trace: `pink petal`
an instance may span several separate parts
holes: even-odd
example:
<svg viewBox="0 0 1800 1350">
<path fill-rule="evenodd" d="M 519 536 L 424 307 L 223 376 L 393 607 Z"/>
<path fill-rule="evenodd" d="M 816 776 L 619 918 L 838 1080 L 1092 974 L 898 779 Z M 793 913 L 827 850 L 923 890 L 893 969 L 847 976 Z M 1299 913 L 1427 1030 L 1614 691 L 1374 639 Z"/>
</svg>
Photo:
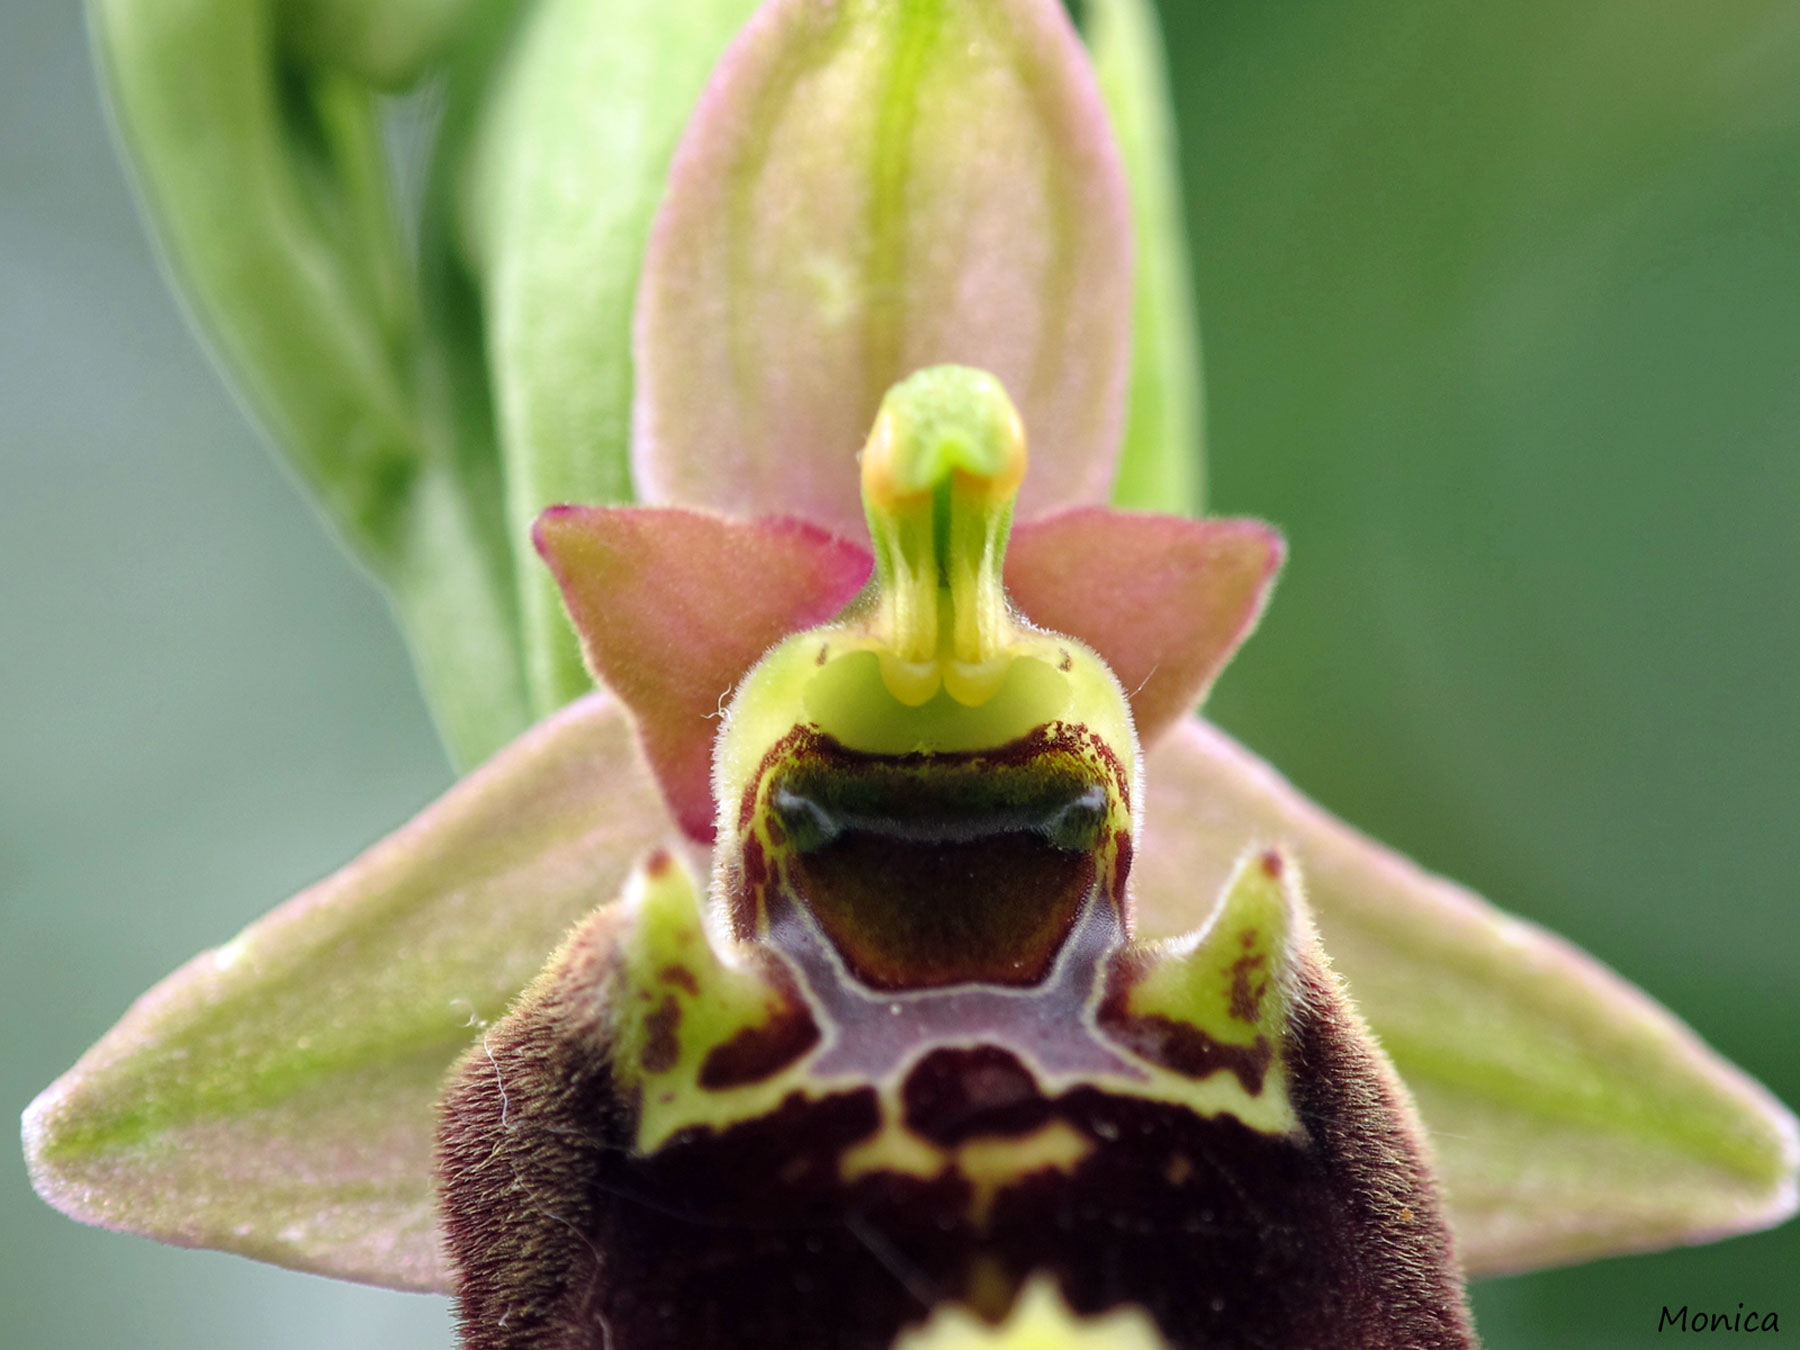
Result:
<svg viewBox="0 0 1800 1350">
<path fill-rule="evenodd" d="M 1087 506 L 1016 527 L 1006 558 L 1005 581 L 1016 606 L 1032 622 L 1088 643 L 1105 659 L 1129 695 L 1140 741 L 1147 746 L 1199 704 L 1218 674 L 1255 626 L 1285 554 L 1281 535 L 1270 526 L 1251 520 L 1181 518 Z"/>
<path fill-rule="evenodd" d="M 701 843 L 713 839 L 711 755 L 722 707 L 739 679 L 775 641 L 833 617 L 864 585 L 872 564 L 867 552 L 802 522 L 777 519 L 742 521 L 681 509 L 562 507 L 541 514 L 533 537 L 560 585 L 593 672 L 631 708 L 643 746 L 670 808 L 688 835 Z"/>
<path fill-rule="evenodd" d="M 1145 936 L 1179 934 L 1202 917 L 1248 841 L 1283 843 L 1297 854 L 1325 946 L 1374 1032 L 1411 1089 L 1432 1142 L 1463 1261 L 1471 1275 L 1494 1274 L 1712 1238 L 1771 1225 L 1794 1213 L 1800 1140 L 1791 1114 L 1650 998 L 1570 944 L 1419 868 L 1327 814 L 1220 731 L 1192 718 L 1182 723 L 1146 756 L 1146 830 L 1133 875 L 1139 923 Z"/>
<path fill-rule="evenodd" d="M 406 1289 L 446 1288 L 433 1191 L 435 1104 L 446 1071 L 536 973 L 571 925 L 617 894 L 634 860 L 675 834 L 638 757 L 624 709 L 609 695 L 593 694 L 537 727 L 466 778 L 423 814 L 340 871 L 162 981 L 24 1114 L 25 1146 L 33 1183 L 47 1201 L 78 1220 L 182 1245 L 218 1248 L 300 1269 Z"/>
<path fill-rule="evenodd" d="M 634 475 L 643 500 L 708 506 L 743 516 L 788 511 L 852 538 L 862 530 L 855 457 L 886 388 L 916 369 L 945 361 L 982 367 L 999 376 L 1020 408 L 1033 449 L 1020 518 L 1106 498 L 1122 422 L 1131 315 L 1131 231 L 1127 192 L 1107 117 L 1084 53 L 1057 0 L 987 0 L 936 7 L 866 1 L 769 0 L 727 53 L 684 136 L 653 233 L 637 304 Z"/>
</svg>

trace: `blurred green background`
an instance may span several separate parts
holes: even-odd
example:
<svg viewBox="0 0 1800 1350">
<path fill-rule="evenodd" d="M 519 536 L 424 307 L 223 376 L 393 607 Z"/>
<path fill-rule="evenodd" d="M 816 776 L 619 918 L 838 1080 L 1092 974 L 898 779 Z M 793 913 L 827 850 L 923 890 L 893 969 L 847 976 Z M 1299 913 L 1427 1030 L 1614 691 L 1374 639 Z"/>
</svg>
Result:
<svg viewBox="0 0 1800 1350">
<path fill-rule="evenodd" d="M 1800 632 L 1800 7 L 1788 0 L 1526 0 L 1508 5 L 1302 0 L 1172 0 L 1166 5 L 1208 357 L 1214 509 L 1267 516 L 1288 531 L 1294 557 L 1263 629 L 1215 695 L 1214 714 L 1332 809 L 1515 910 L 1567 933 L 1654 994 L 1788 1102 L 1799 1102 Z M 404 820 L 450 781 L 383 604 L 327 538 L 207 365 L 158 275 L 98 109 L 76 5 L 7 5 L 0 9 L 0 1017 L 0 1101 L 18 1111 L 153 981 Z M 447 1347 L 448 1307 L 80 1228 L 37 1203 L 10 1149 L 0 1167 L 0 1345 L 24 1347 Z M 1662 1305 L 1773 1308 L 1800 1331 L 1800 1224 L 1767 1235 L 1478 1286 L 1477 1315 L 1490 1347 L 1647 1346 Z"/>
</svg>

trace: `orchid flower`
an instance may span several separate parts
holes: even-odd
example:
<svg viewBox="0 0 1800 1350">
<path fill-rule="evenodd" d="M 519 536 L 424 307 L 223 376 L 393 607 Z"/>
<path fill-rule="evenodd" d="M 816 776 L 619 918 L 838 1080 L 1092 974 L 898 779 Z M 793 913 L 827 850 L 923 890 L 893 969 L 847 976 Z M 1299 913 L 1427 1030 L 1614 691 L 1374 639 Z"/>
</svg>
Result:
<svg viewBox="0 0 1800 1350">
<path fill-rule="evenodd" d="M 394 594 L 450 742 L 480 767 L 389 840 L 162 982 L 26 1113 L 25 1144 L 40 1194 L 80 1220 L 404 1289 L 461 1289 L 470 1344 L 488 1346 L 520 1293 L 587 1257 L 597 1229 L 523 1266 L 501 1260 L 559 1226 L 497 1230 L 478 1155 L 518 1177 L 555 1159 L 506 1153 L 510 1082 L 528 1085 L 530 1133 L 552 1139 L 584 1067 L 630 1046 L 639 1094 L 695 1057 L 629 997 L 652 991 L 720 1034 L 776 1027 L 797 991 L 756 965 L 780 899 L 730 909 L 780 813 L 763 763 L 793 728 L 815 723 L 863 754 L 988 754 L 1056 718 L 1087 728 L 1118 764 L 1079 852 L 1099 879 L 1051 927 L 1016 926 L 922 958 L 855 905 L 813 921 L 866 989 L 892 988 L 1005 986 L 1008 960 L 1045 982 L 1081 916 L 1113 904 L 1107 957 L 1136 980 L 1120 1006 L 1163 1039 L 1113 1038 L 1132 1072 L 1211 1096 L 1193 1112 L 1282 1133 L 1276 1103 L 1221 1063 L 1184 1075 L 1167 1064 L 1177 1032 L 1211 1027 L 1213 1050 L 1266 1036 L 1280 1089 L 1300 1101 L 1329 1078 L 1297 1050 L 1310 1026 L 1367 1099 L 1315 1117 L 1318 1147 L 1375 1148 L 1393 1206 L 1359 1238 L 1412 1254 L 1337 1280 L 1380 1282 L 1423 1251 L 1442 1342 L 1467 1343 L 1451 1251 L 1472 1276 L 1742 1232 L 1791 1214 L 1800 1153 L 1791 1116 L 1648 998 L 1572 948 L 1334 821 L 1193 710 L 1262 610 L 1285 547 L 1268 525 L 1119 509 L 1194 505 L 1193 341 L 1171 211 L 1153 30 L 1136 0 L 1093 5 L 1090 59 L 1052 0 L 811 0 L 631 6 L 631 17 L 549 0 L 517 16 L 431 4 L 385 27 L 333 6 L 196 5 L 177 15 L 95 0 L 115 105 L 167 244 L 218 346 L 347 536 Z M 1195 1324 L 1145 1317 L 1146 1293 L 1096 1311 L 1083 1292 L 1012 1270 L 911 1300 L 866 1342 L 972 1346 L 1037 1318 L 1073 1344 L 1189 1343 Z M 400 87 L 440 60 L 452 78 L 421 286 L 409 284 L 378 172 L 371 87 Z M 833 1049 L 818 979 L 803 969 L 815 1035 L 738 1085 L 765 1114 Z M 1269 1006 L 1236 998 L 1217 943 L 1239 937 L 1279 975 Z M 1105 1125 L 1093 1118 L 1044 1133 L 1040 1168 L 1076 1170 Z M 954 362 L 947 432 L 933 441 L 916 380 Z M 951 595 L 941 627 L 905 601 Z M 478 341 L 460 326 L 474 286 L 484 312 Z M 567 1195 L 533 1192 L 534 1214 L 557 1219 Z M 513 565 L 530 536 L 549 567 Z M 688 1105 L 701 1068 L 668 1088 Z M 673 1112 L 668 1137 L 709 1117 Z"/>
</svg>

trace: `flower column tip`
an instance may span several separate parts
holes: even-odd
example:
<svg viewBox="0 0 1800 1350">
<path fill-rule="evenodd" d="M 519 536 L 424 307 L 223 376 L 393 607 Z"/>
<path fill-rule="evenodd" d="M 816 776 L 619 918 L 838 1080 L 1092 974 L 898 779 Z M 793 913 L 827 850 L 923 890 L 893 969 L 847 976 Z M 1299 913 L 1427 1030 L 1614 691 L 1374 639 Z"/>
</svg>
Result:
<svg viewBox="0 0 1800 1350">
<path fill-rule="evenodd" d="M 998 379 L 982 371 L 956 365 L 925 368 L 892 388 L 885 397 L 860 460 L 865 513 L 875 549 L 878 597 L 875 624 L 882 646 L 881 676 L 893 698 L 916 707 L 943 689 L 964 706 L 980 706 L 997 691 L 1005 677 L 1015 625 L 1001 582 L 1002 565 L 1015 501 L 1027 464 L 1025 431 L 1018 412 Z"/>
</svg>

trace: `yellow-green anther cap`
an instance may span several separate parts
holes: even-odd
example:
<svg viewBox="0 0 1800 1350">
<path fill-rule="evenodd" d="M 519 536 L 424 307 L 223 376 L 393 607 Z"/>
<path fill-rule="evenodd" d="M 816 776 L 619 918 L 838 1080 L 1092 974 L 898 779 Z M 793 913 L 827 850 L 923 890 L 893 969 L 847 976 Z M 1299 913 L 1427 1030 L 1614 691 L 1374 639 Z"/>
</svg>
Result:
<svg viewBox="0 0 1800 1350">
<path fill-rule="evenodd" d="M 912 707 L 923 703 L 943 688 L 960 704 L 977 706 L 992 696 L 1005 676 L 1014 625 L 1002 588 L 1001 571 L 1015 498 L 1026 468 L 1025 434 L 1019 416 L 998 380 L 984 372 L 955 365 L 922 370 L 893 388 L 884 399 L 860 462 L 864 505 L 875 553 L 878 596 L 873 627 L 885 646 L 880 656 L 882 677 L 893 697 Z"/>
</svg>

